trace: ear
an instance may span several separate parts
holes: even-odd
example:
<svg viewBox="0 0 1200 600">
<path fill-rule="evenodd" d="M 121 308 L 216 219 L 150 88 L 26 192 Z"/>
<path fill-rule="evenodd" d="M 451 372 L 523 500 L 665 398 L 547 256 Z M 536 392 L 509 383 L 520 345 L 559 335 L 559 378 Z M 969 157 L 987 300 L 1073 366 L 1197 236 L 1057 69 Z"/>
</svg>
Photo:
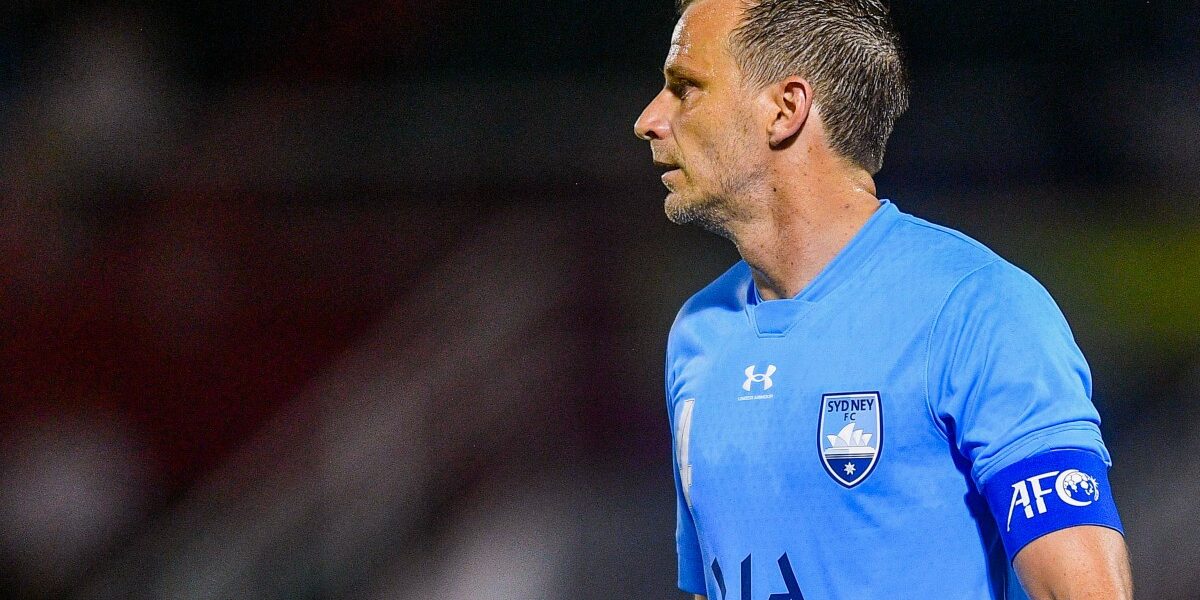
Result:
<svg viewBox="0 0 1200 600">
<path fill-rule="evenodd" d="M 809 118 L 812 107 L 813 90 L 811 84 L 805 79 L 798 77 L 790 77 L 768 87 L 765 91 L 765 101 L 772 117 L 768 126 L 770 145 L 775 148 L 785 145 L 799 133 Z"/>
</svg>

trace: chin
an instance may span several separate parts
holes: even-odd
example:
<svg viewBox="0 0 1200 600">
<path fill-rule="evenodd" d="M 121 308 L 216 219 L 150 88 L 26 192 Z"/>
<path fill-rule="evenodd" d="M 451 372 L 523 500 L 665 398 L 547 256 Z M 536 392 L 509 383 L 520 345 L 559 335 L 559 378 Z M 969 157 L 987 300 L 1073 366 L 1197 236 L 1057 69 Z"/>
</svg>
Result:
<svg viewBox="0 0 1200 600">
<path fill-rule="evenodd" d="M 697 198 L 684 196 L 676 192 L 672 192 L 667 197 L 664 203 L 664 211 L 669 221 L 676 224 L 685 225 L 695 225 L 715 234 L 728 237 L 728 232 L 726 228 L 719 201 L 713 198 Z"/>
<path fill-rule="evenodd" d="M 664 201 L 664 211 L 668 219 L 672 222 L 678 224 L 687 224 L 693 221 L 695 217 L 695 206 L 685 197 L 677 192 L 669 192 Z"/>
</svg>

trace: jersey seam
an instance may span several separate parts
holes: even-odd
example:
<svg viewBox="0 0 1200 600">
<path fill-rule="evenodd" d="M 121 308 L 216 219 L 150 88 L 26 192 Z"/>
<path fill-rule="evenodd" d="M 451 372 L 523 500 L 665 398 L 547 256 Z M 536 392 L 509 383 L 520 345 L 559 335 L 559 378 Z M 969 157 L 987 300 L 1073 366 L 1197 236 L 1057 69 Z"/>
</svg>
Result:
<svg viewBox="0 0 1200 600">
<path fill-rule="evenodd" d="M 949 436 L 932 405 L 930 391 L 930 379 L 929 375 L 932 344 L 934 333 L 949 302 L 954 293 L 968 278 L 990 266 L 999 263 L 1002 259 L 996 258 L 975 268 L 962 276 L 949 290 L 941 303 L 930 327 L 925 350 L 925 361 L 923 377 L 924 381 L 924 398 L 927 410 L 935 429 L 944 440 L 949 441 Z M 952 367 L 957 357 L 958 349 L 957 344 L 948 364 Z M 924 226 L 920 223 L 913 224 Z"/>
<path fill-rule="evenodd" d="M 989 466 L 985 469 L 981 469 L 977 476 L 978 483 L 981 489 L 996 472 L 1015 463 L 1005 463 L 1006 459 L 1014 454 L 1026 450 L 1051 435 L 1068 431 L 1084 431 L 1099 434 L 1098 428 L 1092 423 L 1067 422 L 1055 425 L 1027 435 L 1017 442 L 1010 444 L 1003 450 L 991 458 Z M 1070 448 L 1046 448 L 1047 451 L 1074 449 L 1098 454 L 1093 449 L 1069 447 Z M 1025 459 L 1043 453 L 1039 451 L 1027 455 Z"/>
<path fill-rule="evenodd" d="M 916 218 L 911 215 L 905 214 L 903 220 L 907 223 L 934 231 L 955 239 L 976 249 L 989 256 L 994 257 L 993 263 L 999 259 L 992 250 L 980 242 L 962 233 Z"/>
</svg>

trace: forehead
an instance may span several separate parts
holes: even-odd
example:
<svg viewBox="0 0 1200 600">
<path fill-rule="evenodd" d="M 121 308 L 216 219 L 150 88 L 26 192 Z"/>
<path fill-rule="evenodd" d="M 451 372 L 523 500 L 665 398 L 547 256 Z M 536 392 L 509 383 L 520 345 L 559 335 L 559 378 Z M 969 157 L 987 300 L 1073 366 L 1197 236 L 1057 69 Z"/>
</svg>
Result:
<svg viewBox="0 0 1200 600">
<path fill-rule="evenodd" d="M 675 27 L 665 65 L 668 69 L 675 67 L 708 72 L 727 65 L 731 58 L 727 51 L 727 40 L 741 18 L 740 0 L 699 0 L 689 5 Z"/>
</svg>

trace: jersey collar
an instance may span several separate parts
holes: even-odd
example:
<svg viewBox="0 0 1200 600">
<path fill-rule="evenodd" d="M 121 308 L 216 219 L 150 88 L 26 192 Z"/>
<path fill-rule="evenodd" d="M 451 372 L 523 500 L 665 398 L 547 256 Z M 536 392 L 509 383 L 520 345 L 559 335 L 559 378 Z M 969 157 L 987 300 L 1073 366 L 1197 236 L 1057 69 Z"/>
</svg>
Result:
<svg viewBox="0 0 1200 600">
<path fill-rule="evenodd" d="M 748 286 L 747 309 L 748 316 L 760 335 L 766 337 L 786 335 L 787 331 L 804 317 L 813 306 L 842 284 L 853 278 L 861 266 L 866 263 L 886 238 L 889 231 L 900 218 L 901 214 L 896 206 L 886 199 L 881 199 L 880 206 L 851 240 L 796 297 L 789 299 L 762 301 L 752 277 Z"/>
</svg>

